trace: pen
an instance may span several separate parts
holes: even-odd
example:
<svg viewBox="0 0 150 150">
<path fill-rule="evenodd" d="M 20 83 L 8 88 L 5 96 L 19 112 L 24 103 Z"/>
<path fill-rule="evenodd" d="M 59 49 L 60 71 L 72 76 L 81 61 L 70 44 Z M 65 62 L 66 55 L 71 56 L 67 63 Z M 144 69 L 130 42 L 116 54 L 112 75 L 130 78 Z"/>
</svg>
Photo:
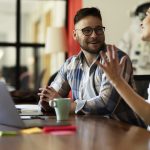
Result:
<svg viewBox="0 0 150 150">
<path fill-rule="evenodd" d="M 40 116 L 31 116 L 31 119 L 40 119 L 45 120 L 47 118 Z"/>
<path fill-rule="evenodd" d="M 21 119 L 26 120 L 34 119 L 38 119 L 45 120 L 49 118 L 48 116 L 21 116 Z"/>
</svg>

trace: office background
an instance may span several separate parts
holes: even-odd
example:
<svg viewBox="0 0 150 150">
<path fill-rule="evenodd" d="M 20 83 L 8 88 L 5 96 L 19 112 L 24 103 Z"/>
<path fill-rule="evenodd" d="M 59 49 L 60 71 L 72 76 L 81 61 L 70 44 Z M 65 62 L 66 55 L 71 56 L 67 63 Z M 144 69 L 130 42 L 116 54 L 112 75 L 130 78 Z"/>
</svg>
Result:
<svg viewBox="0 0 150 150">
<path fill-rule="evenodd" d="M 102 14 L 104 26 L 106 26 L 106 41 L 107 43 L 119 45 L 120 42 L 125 33 L 129 28 L 131 24 L 132 20 L 131 15 L 139 4 L 147 2 L 148 1 L 132 0 L 134 1 L 126 0 L 127 1 L 119 0 L 108 0 L 110 1 L 102 0 L 75 0 L 77 1 L 69 0 L 0 0 L 0 63 L 0 67 L 1 81 L 5 81 L 9 86 L 14 88 L 23 90 L 34 89 L 44 85 L 48 82 L 50 76 L 54 74 L 61 66 L 67 57 L 71 55 L 76 54 L 79 50 L 79 46 L 73 42 L 72 36 L 73 22 L 73 17 L 76 11 L 82 7 L 92 7 L 92 6 L 100 8 Z M 56 51 L 45 49 L 45 44 L 47 36 L 47 31 L 48 27 L 64 27 L 66 30 L 68 47 L 64 50 Z M 149 74 L 149 69 L 141 73 Z M 140 70 L 138 73 L 141 74 Z M 123 51 L 127 51 L 126 49 Z"/>
</svg>

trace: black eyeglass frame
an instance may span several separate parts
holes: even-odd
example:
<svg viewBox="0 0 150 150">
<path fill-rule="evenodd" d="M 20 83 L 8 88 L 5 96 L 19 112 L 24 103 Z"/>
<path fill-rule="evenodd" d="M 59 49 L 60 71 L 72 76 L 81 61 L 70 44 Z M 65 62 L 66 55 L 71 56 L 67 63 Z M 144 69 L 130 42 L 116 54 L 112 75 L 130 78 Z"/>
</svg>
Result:
<svg viewBox="0 0 150 150">
<path fill-rule="evenodd" d="M 86 36 L 90 36 L 93 32 L 94 31 L 96 35 L 100 35 L 104 34 L 105 28 L 104 26 L 99 26 L 94 28 L 90 27 L 86 27 L 82 29 L 74 29 L 77 30 L 82 31 L 82 33 Z M 86 33 L 86 31 L 84 31 L 89 29 L 90 30 L 89 33 Z M 101 29 L 99 33 L 98 34 L 98 29 Z"/>
</svg>

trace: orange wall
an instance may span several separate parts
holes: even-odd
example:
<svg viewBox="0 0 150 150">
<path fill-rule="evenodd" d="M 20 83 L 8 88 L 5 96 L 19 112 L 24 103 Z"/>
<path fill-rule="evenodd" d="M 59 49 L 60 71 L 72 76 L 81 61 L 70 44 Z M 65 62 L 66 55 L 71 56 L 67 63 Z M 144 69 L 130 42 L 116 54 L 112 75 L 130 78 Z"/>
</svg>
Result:
<svg viewBox="0 0 150 150">
<path fill-rule="evenodd" d="M 81 8 L 82 8 L 82 0 L 68 0 L 68 56 L 71 56 L 78 53 L 80 51 L 80 47 L 78 43 L 74 41 L 72 33 L 73 33 L 74 27 L 74 21 L 73 23 L 74 17 L 77 11 Z"/>
</svg>

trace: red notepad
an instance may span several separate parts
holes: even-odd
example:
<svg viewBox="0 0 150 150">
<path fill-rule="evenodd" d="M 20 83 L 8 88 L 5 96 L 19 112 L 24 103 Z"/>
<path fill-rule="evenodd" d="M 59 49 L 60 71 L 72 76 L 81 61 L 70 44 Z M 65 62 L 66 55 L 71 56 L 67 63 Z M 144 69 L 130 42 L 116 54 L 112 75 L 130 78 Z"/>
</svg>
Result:
<svg viewBox="0 0 150 150">
<path fill-rule="evenodd" d="M 70 125 L 68 126 L 49 126 L 45 127 L 42 129 L 44 133 L 47 133 L 57 131 L 74 131 L 74 133 L 77 129 L 77 127 L 75 126 Z"/>
</svg>

